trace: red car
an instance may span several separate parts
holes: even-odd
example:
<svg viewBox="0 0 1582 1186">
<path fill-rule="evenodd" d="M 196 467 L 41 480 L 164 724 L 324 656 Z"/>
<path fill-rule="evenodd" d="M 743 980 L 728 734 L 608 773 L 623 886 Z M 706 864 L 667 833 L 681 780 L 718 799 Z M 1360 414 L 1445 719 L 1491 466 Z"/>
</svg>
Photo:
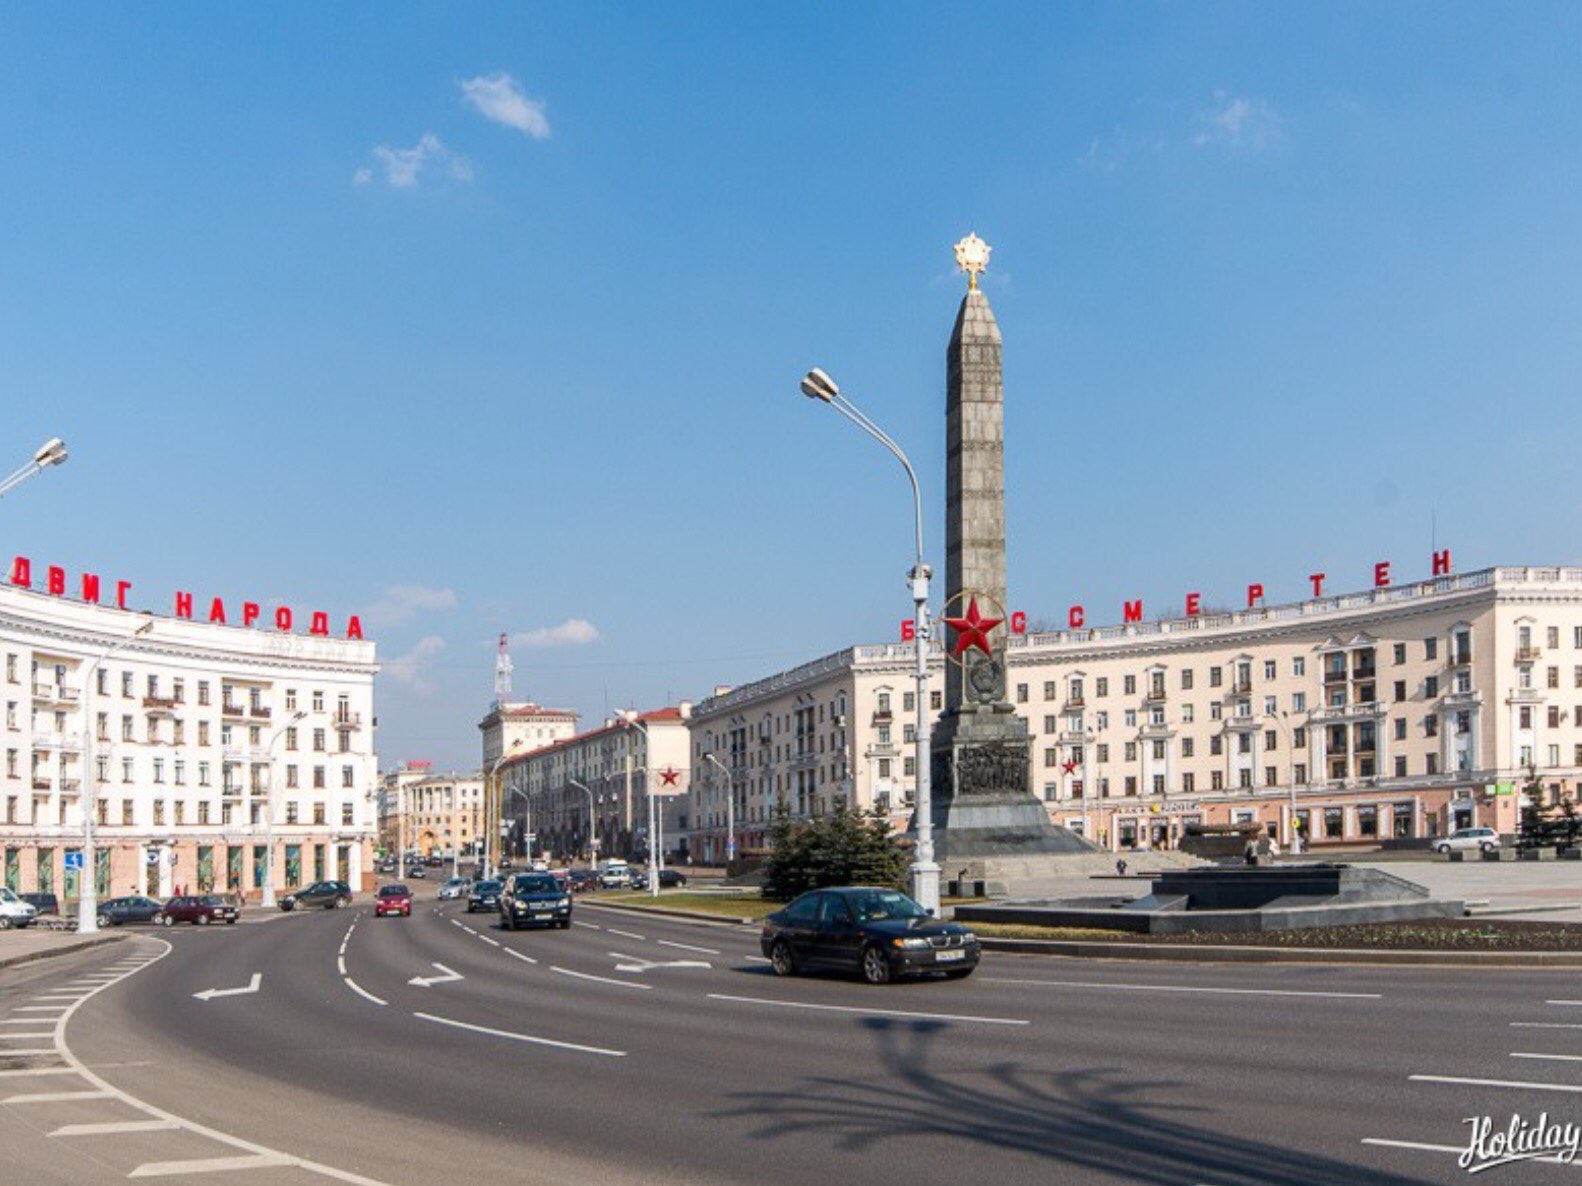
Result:
<svg viewBox="0 0 1582 1186">
<path fill-rule="evenodd" d="M 375 913 L 377 918 L 389 915 L 399 915 L 410 917 L 412 910 L 413 898 L 407 886 L 398 884 L 383 886 L 375 897 Z"/>
<path fill-rule="evenodd" d="M 215 894 L 174 897 L 165 903 L 155 920 L 165 926 L 172 926 L 179 922 L 187 922 L 199 925 L 215 923 L 236 924 L 239 914 L 238 909 Z"/>
</svg>

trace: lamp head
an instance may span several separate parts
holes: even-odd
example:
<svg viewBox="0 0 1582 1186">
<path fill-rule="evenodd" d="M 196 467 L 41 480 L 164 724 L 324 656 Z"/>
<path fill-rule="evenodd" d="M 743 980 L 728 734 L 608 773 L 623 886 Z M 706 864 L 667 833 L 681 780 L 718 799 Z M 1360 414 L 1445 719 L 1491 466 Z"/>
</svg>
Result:
<svg viewBox="0 0 1582 1186">
<path fill-rule="evenodd" d="M 839 387 L 823 369 L 815 367 L 806 374 L 799 384 L 801 392 L 809 398 L 828 403 L 839 394 Z"/>
<path fill-rule="evenodd" d="M 47 441 L 34 453 L 34 461 L 40 468 L 62 464 L 68 459 L 68 452 L 64 441 L 57 437 Z"/>
</svg>

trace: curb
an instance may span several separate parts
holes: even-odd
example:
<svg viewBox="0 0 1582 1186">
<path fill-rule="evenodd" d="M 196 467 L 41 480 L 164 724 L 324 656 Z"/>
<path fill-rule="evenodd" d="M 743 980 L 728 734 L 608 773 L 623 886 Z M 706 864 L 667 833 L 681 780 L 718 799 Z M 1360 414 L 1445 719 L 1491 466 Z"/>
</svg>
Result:
<svg viewBox="0 0 1582 1186">
<path fill-rule="evenodd" d="M 44 959 L 72 954 L 110 943 L 118 942 L 128 937 L 123 934 L 111 934 L 61 947 L 45 948 L 14 956 L 0 957 L 0 969 L 8 968 Z"/>
<path fill-rule="evenodd" d="M 1429 967 L 1457 966 L 1461 967 L 1582 968 L 1582 952 L 1480 952 L 1373 949 L 1280 948 L 1252 946 L 1153 944 L 1093 941 L 1020 939 L 979 936 L 983 950 L 1024 954 L 1093 958 L 1220 963 L 1253 963 L 1360 964 Z"/>
</svg>

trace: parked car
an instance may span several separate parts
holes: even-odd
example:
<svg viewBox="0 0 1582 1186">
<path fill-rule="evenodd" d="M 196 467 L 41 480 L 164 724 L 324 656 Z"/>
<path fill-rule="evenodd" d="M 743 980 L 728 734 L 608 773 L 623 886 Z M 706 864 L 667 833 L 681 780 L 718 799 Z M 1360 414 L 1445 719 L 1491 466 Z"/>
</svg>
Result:
<svg viewBox="0 0 1582 1186">
<path fill-rule="evenodd" d="M 224 904 L 216 894 L 176 896 L 165 903 L 157 916 L 157 921 L 167 927 L 182 922 L 204 925 L 221 922 L 231 925 L 236 923 L 238 916 L 237 908 Z"/>
<path fill-rule="evenodd" d="M 649 885 L 648 875 L 645 870 L 634 868 L 629 870 L 627 882 L 627 887 L 633 890 L 646 890 Z"/>
<path fill-rule="evenodd" d="M 382 917 L 386 915 L 401 915 L 410 918 L 413 901 L 411 892 L 407 886 L 402 884 L 393 884 L 382 887 L 377 893 L 375 899 L 375 917 Z"/>
<path fill-rule="evenodd" d="M 445 863 L 443 857 L 436 853 L 430 855 L 426 858 L 425 863 L 428 867 L 435 868 L 442 867 Z"/>
<path fill-rule="evenodd" d="M 131 923 L 150 923 L 156 921 L 164 906 L 158 901 L 145 896 L 128 896 L 101 901 L 98 905 L 97 923 L 102 928 L 124 925 Z"/>
<path fill-rule="evenodd" d="M 789 976 L 804 969 L 829 968 L 858 972 L 870 984 L 883 984 L 902 976 L 938 972 L 955 979 L 970 975 L 980 959 L 980 943 L 968 927 L 937 920 L 906 894 L 883 888 L 843 887 L 807 892 L 764 920 L 760 946 L 778 976 Z"/>
<path fill-rule="evenodd" d="M 59 905 L 57 896 L 50 892 L 29 892 L 18 894 L 20 900 L 33 906 L 38 914 L 59 914 Z"/>
<path fill-rule="evenodd" d="M 625 862 L 612 860 L 606 864 L 599 874 L 599 883 L 602 888 L 629 888 L 633 871 Z"/>
<path fill-rule="evenodd" d="M 572 902 L 566 891 L 550 873 L 529 873 L 514 875 L 506 891 L 498 898 L 502 924 L 506 929 L 515 930 L 522 926 L 541 924 L 568 930 L 571 924 Z"/>
<path fill-rule="evenodd" d="M 37 907 L 6 887 L 0 885 L 0 931 L 16 927 L 20 928 L 29 926 L 35 921 L 38 914 Z"/>
<path fill-rule="evenodd" d="M 499 907 L 502 882 L 495 880 L 485 880 L 474 883 L 468 895 L 467 904 L 467 912 L 472 913 L 478 910 L 492 911 Z"/>
<path fill-rule="evenodd" d="M 1476 849 L 1486 852 L 1498 850 L 1500 843 L 1498 834 L 1493 828 L 1483 827 L 1467 827 L 1455 830 L 1451 835 L 1436 842 L 1433 847 L 1436 852 L 1444 854 L 1454 851 L 1467 851 Z"/>
<path fill-rule="evenodd" d="M 661 888 L 675 888 L 687 885 L 687 877 L 676 870 L 667 868 L 659 871 L 658 880 Z"/>
<path fill-rule="evenodd" d="M 578 893 L 594 891 L 599 887 L 599 876 L 591 870 L 574 870 L 569 873 L 569 888 L 574 892 Z"/>
<path fill-rule="evenodd" d="M 473 883 L 470 878 L 462 877 L 455 877 L 448 880 L 439 888 L 438 895 L 439 899 L 444 900 L 458 899 L 465 896 L 469 893 Z"/>
<path fill-rule="evenodd" d="M 407 869 L 406 876 L 410 879 L 426 879 L 427 875 L 423 866 L 419 864 L 413 864 Z"/>
<path fill-rule="evenodd" d="M 315 883 L 294 893 L 286 895 L 279 900 L 280 910 L 289 911 L 299 908 L 313 908 L 335 909 L 347 907 L 352 902 L 352 891 L 345 881 L 324 881 Z"/>
</svg>

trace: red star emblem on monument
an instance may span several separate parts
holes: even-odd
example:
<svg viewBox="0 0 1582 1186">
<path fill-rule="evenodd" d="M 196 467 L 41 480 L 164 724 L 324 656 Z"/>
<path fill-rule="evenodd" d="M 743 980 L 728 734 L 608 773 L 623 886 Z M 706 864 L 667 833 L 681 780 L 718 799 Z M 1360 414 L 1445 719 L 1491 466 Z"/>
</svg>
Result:
<svg viewBox="0 0 1582 1186">
<path fill-rule="evenodd" d="M 681 771 L 674 768 L 667 767 L 659 772 L 662 786 L 667 787 L 673 787 L 677 786 Z"/>
<path fill-rule="evenodd" d="M 987 635 L 992 629 L 1002 623 L 1003 619 L 980 616 L 975 597 L 971 597 L 965 618 L 944 618 L 945 624 L 956 632 L 957 638 L 953 656 L 958 657 L 968 650 L 975 647 L 991 657 L 993 653 Z"/>
</svg>

